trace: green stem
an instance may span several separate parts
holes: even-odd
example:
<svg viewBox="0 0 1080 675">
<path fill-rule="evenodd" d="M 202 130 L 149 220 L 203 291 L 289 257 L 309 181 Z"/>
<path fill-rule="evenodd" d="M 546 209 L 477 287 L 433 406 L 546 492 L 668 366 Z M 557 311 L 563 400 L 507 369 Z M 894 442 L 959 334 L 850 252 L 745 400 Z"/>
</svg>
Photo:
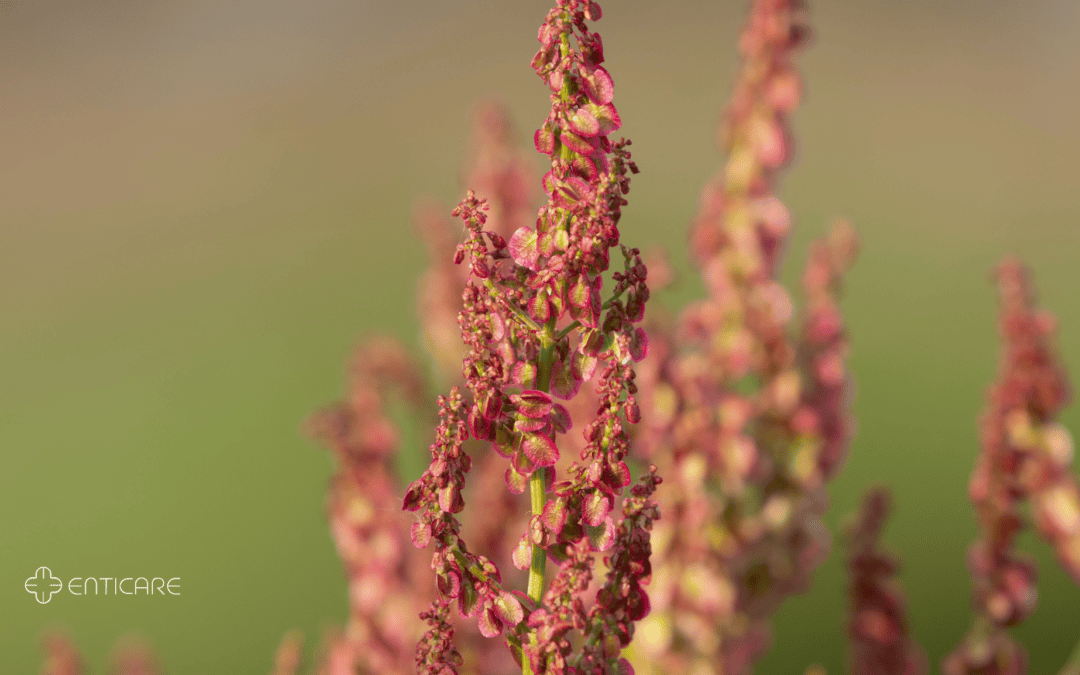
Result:
<svg viewBox="0 0 1080 675">
<path fill-rule="evenodd" d="M 581 326 L 580 321 L 575 320 L 556 335 L 555 340 L 556 343 L 560 342 L 563 339 L 573 330 Z"/>
<path fill-rule="evenodd" d="M 543 595 L 547 554 L 543 548 L 534 544 L 532 548 L 531 562 L 529 571 L 527 593 L 530 598 L 539 606 Z M 530 493 L 532 513 L 538 515 L 542 514 L 546 501 L 544 471 L 540 470 L 533 473 L 530 477 Z"/>
<path fill-rule="evenodd" d="M 555 316 L 548 323 L 541 334 L 541 347 L 536 384 L 538 390 L 547 392 L 550 387 L 556 341 L 553 336 L 554 330 Z M 527 586 L 527 595 L 539 608 L 543 596 L 547 557 L 546 550 L 533 543 Z M 529 483 L 532 515 L 542 515 L 546 504 L 546 471 L 541 469 L 533 472 L 530 476 Z M 522 675 L 532 675 L 531 667 L 527 658 L 523 653 L 522 658 Z M 534 642 L 536 638 L 534 633 L 529 639 Z"/>
<path fill-rule="evenodd" d="M 459 548 L 456 547 L 452 549 L 452 553 L 460 566 L 464 568 L 471 574 L 486 583 L 491 584 L 496 583 L 495 580 L 490 578 L 479 566 L 469 563 Z"/>
<path fill-rule="evenodd" d="M 558 344 L 562 340 L 574 330 L 582 325 L 578 319 L 569 324 L 555 336 L 554 342 Z M 620 291 L 603 303 L 602 309 L 609 309 L 614 302 L 621 296 L 624 291 Z"/>
<path fill-rule="evenodd" d="M 535 388 L 546 393 L 550 388 L 550 384 L 557 340 L 555 334 L 557 317 L 552 316 L 540 333 L 541 347 Z M 539 607 L 543 596 L 547 556 L 546 550 L 533 543 L 528 579 L 527 592 L 530 599 Z M 536 470 L 530 476 L 529 484 L 530 488 L 531 510 L 533 515 L 542 515 L 546 502 L 546 470 Z M 562 144 L 556 130 L 556 143 L 560 157 L 565 161 L 570 161 L 573 155 L 572 151 Z M 564 31 L 560 38 L 560 51 L 564 62 L 569 56 L 569 33 Z M 560 94 L 561 100 L 567 103 L 570 99 L 570 78 L 564 78 Z M 531 665 L 523 652 L 521 661 L 523 675 L 532 675 Z M 529 636 L 530 642 L 535 648 L 537 637 L 533 631 Z M 564 12 L 562 18 L 564 22 L 569 20 L 568 13 Z"/>
<path fill-rule="evenodd" d="M 538 606 L 542 600 L 546 560 L 546 550 L 534 544 L 532 548 L 532 558 L 529 572 L 527 594 Z M 537 389 L 545 392 L 549 390 L 554 360 L 554 350 L 556 342 L 551 338 L 552 328 L 549 322 L 542 335 L 542 346 L 538 366 Z M 546 502 L 546 471 L 538 470 L 531 474 L 529 483 L 530 487 L 531 510 L 533 515 L 542 515 Z"/>
<path fill-rule="evenodd" d="M 507 303 L 508 308 L 513 312 L 515 317 L 527 327 L 533 331 L 539 333 L 542 329 L 525 311 L 515 305 Z M 489 278 L 484 280 L 485 285 L 492 297 L 497 299 L 500 295 L 492 280 Z"/>
</svg>

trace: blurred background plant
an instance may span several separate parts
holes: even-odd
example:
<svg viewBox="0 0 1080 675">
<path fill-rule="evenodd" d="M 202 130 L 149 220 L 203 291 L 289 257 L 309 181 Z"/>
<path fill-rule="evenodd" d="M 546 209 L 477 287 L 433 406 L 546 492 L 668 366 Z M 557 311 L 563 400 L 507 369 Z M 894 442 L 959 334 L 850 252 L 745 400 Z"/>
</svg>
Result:
<svg viewBox="0 0 1080 675">
<path fill-rule="evenodd" d="M 2 353 L 7 381 L 2 443 L 12 467 L 5 476 L 5 577 L 5 658 L 25 671 L 37 666 L 33 637 L 46 621 L 61 619 L 98 656 L 117 633 L 135 627 L 149 634 L 175 672 L 266 672 L 282 628 L 296 623 L 313 635 L 335 603 L 346 615 L 339 565 L 315 504 L 327 466 L 295 452 L 294 420 L 339 387 L 335 364 L 357 331 L 384 323 L 405 337 L 418 331 L 404 296 L 423 264 L 405 226 L 416 183 L 429 184 L 449 204 L 458 196 L 448 177 L 464 151 L 463 118 L 432 118 L 430 107 L 406 105 L 435 96 L 446 110 L 465 110 L 478 92 L 461 90 L 452 66 L 430 56 L 449 47 L 524 121 L 535 118 L 528 78 L 486 59 L 492 50 L 522 51 L 546 2 L 496 17 L 419 5 L 335 7 L 299 18 L 278 7 L 240 39 L 223 27 L 243 25 L 240 16 L 193 5 L 188 11 L 113 3 L 94 10 L 57 3 L 21 4 L 0 19 L 7 81 L 21 93 L 1 103 L 12 130 L 2 166 L 5 189 L 4 300 L 12 310 Z M 979 443 L 973 425 L 993 360 L 992 303 L 982 280 L 1003 250 L 1015 250 L 1037 269 L 1046 304 L 1056 309 L 1064 335 L 1080 334 L 1066 289 L 1075 287 L 1076 215 L 1075 133 L 1068 132 L 1078 93 L 1064 84 L 1077 63 L 1075 7 L 1049 1 L 1015 14 L 1005 4 L 815 7 L 818 44 L 805 58 L 812 96 L 797 120 L 802 152 L 783 194 L 799 221 L 789 255 L 797 260 L 816 224 L 838 210 L 858 222 L 865 250 L 844 308 L 857 344 L 850 367 L 858 374 L 860 434 L 847 468 L 834 485 L 828 525 L 854 506 L 864 483 L 888 475 L 899 502 L 889 538 L 904 555 L 913 626 L 932 658 L 949 651 L 967 621 L 967 571 L 957 564 L 975 529 L 961 490 Z M 716 161 L 709 138 L 727 84 L 701 81 L 702 59 L 723 73 L 744 7 L 694 4 L 678 15 L 630 3 L 605 17 L 605 32 L 633 36 L 650 47 L 609 56 L 628 101 L 620 107 L 650 181 L 640 180 L 624 228 L 635 241 L 662 239 L 686 281 L 660 301 L 676 306 L 701 292 L 683 261 L 681 240 L 701 181 Z M 72 569 L 172 564 L 195 585 L 177 604 L 90 602 L 24 607 L 21 580 L 43 560 Z M 791 671 L 814 659 L 840 671 L 842 578 L 836 555 L 822 566 L 811 593 L 786 605 L 773 627 L 786 649 L 770 651 L 761 667 Z M 1043 555 L 1040 611 L 1018 630 L 1040 672 L 1057 668 L 1077 631 L 1038 629 L 1080 623 L 1051 555 Z M 423 433 L 405 426 L 403 445 L 424 448 Z M 168 39 L 146 43 L 128 25 L 156 30 Z M 292 61 L 250 60 L 257 53 L 305 55 Z M 680 100 L 678 133 L 670 134 L 672 109 L 661 101 Z M 1062 355 L 1075 371 L 1077 341 L 1067 341 Z M 205 615 L 230 627 L 207 636 Z M 416 475 L 420 452 L 402 468 Z M 266 665 L 252 666 L 251 653 L 266 654 Z M 208 71 L 208 58 L 231 66 Z M 1076 429 L 1074 409 L 1061 422 Z"/>
</svg>

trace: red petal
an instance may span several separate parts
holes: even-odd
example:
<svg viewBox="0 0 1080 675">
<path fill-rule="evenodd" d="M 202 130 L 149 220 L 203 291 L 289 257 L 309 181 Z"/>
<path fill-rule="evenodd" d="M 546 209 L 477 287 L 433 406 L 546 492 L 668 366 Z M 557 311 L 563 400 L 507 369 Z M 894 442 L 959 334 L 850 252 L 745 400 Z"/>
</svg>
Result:
<svg viewBox="0 0 1080 675">
<path fill-rule="evenodd" d="M 514 430 L 520 433 L 535 432 L 549 427 L 549 422 L 545 419 L 540 419 L 525 418 L 521 419 L 517 419 L 514 424 Z"/>
<path fill-rule="evenodd" d="M 580 46 L 582 53 L 588 64 L 597 65 L 604 61 L 603 46 L 601 36 L 597 33 L 592 33 L 590 39 L 584 41 Z"/>
<path fill-rule="evenodd" d="M 510 458 L 514 450 L 513 446 L 514 438 L 505 426 L 500 425 L 496 429 L 495 437 L 493 441 L 493 449 L 501 456 L 505 458 Z"/>
<path fill-rule="evenodd" d="M 420 508 L 420 504 L 423 494 L 422 490 L 423 486 L 422 481 L 418 480 L 411 484 L 407 490 L 406 495 L 403 501 L 403 510 L 414 512 Z"/>
<path fill-rule="evenodd" d="M 524 226 L 516 230 L 509 243 L 509 250 L 515 262 L 533 271 L 538 271 L 538 260 L 537 235 L 532 229 Z"/>
<path fill-rule="evenodd" d="M 537 322 L 541 324 L 545 323 L 550 319 L 552 310 L 551 305 L 544 294 L 535 296 L 528 301 L 527 305 L 530 316 Z"/>
<path fill-rule="evenodd" d="M 545 256 L 550 256 L 554 253 L 556 232 L 561 232 L 564 230 L 551 231 L 549 230 L 539 235 L 538 240 L 538 249 L 541 254 Z"/>
<path fill-rule="evenodd" d="M 513 594 L 506 592 L 501 592 L 494 604 L 494 609 L 502 621 L 511 626 L 515 626 L 523 621 L 524 617 L 524 612 L 520 603 Z"/>
<path fill-rule="evenodd" d="M 586 499 L 583 505 L 583 519 L 588 525 L 596 527 L 601 524 L 611 511 L 612 503 L 611 497 L 596 489 Z"/>
<path fill-rule="evenodd" d="M 571 150 L 579 154 L 587 156 L 593 154 L 595 148 L 594 145 L 584 138 L 567 129 L 563 129 L 560 135 L 560 139 L 561 143 Z"/>
<path fill-rule="evenodd" d="M 424 549 L 430 542 L 432 535 L 430 524 L 426 522 L 415 522 L 411 527 L 411 536 L 412 542 L 417 548 Z"/>
<path fill-rule="evenodd" d="M 475 408 L 469 413 L 468 420 L 469 431 L 472 437 L 478 440 L 490 440 L 492 435 L 491 421 L 482 416 Z"/>
<path fill-rule="evenodd" d="M 531 554 L 532 546 L 525 534 L 519 542 L 512 554 L 512 562 L 518 569 L 523 570 L 529 569 L 531 562 Z"/>
<path fill-rule="evenodd" d="M 579 352 L 575 356 L 577 367 L 581 374 L 583 382 L 591 381 L 594 375 L 598 365 L 598 357 L 585 354 Z"/>
<path fill-rule="evenodd" d="M 489 328 L 492 336 L 491 341 L 500 341 L 505 335 L 505 322 L 499 314 L 495 313 L 488 314 Z"/>
<path fill-rule="evenodd" d="M 518 412 L 523 415 L 530 418 L 545 418 L 550 414 L 552 407 L 552 400 L 551 395 L 546 392 L 535 390 L 525 390 L 519 395 L 512 396 L 512 400 L 516 403 Z"/>
<path fill-rule="evenodd" d="M 592 103 L 601 105 L 609 103 L 613 100 L 613 82 L 609 73 L 602 67 L 598 66 L 591 72 L 587 73 L 583 78 L 585 92 L 588 96 Z"/>
<path fill-rule="evenodd" d="M 553 32 L 551 24 L 545 23 L 539 27 L 538 34 L 538 39 L 543 45 L 547 46 L 553 44 L 556 33 Z"/>
<path fill-rule="evenodd" d="M 568 122 L 571 129 L 574 133 L 587 138 L 596 136 L 600 129 L 600 124 L 595 115 L 587 108 L 580 108 L 573 111 L 568 117 Z"/>
<path fill-rule="evenodd" d="M 595 163 L 592 159 L 581 155 L 574 155 L 571 161 L 571 168 L 586 181 L 595 181 L 600 176 Z M 566 232 L 561 229 L 557 232 Z"/>
<path fill-rule="evenodd" d="M 573 428 L 573 423 L 568 410 L 563 405 L 555 403 L 553 407 L 550 420 L 556 430 L 561 433 L 565 433 Z"/>
<path fill-rule="evenodd" d="M 550 122 L 546 121 L 534 134 L 534 143 L 537 150 L 544 154 L 550 155 L 554 150 L 555 137 Z"/>
<path fill-rule="evenodd" d="M 503 629 L 501 620 L 492 609 L 486 609 L 480 613 L 480 617 L 478 621 L 478 626 L 481 633 L 484 637 L 491 638 L 496 637 L 501 634 Z"/>
<path fill-rule="evenodd" d="M 436 574 L 437 589 L 444 597 L 452 599 L 459 595 L 461 588 L 461 582 L 460 573 L 454 569 L 450 569 Z"/>
<path fill-rule="evenodd" d="M 627 600 L 628 607 L 631 620 L 638 621 L 647 616 L 651 608 L 650 602 L 647 594 L 638 584 L 634 583 L 631 587 L 630 593 Z"/>
<path fill-rule="evenodd" d="M 527 476 L 531 475 L 537 468 L 522 449 L 518 448 L 511 458 L 511 465 L 517 472 Z"/>
<path fill-rule="evenodd" d="M 766 167 L 777 168 L 783 164 L 788 154 L 788 144 L 783 128 L 775 118 L 767 120 L 759 118 L 751 125 L 751 137 L 757 157 Z"/>
<path fill-rule="evenodd" d="M 514 383 L 524 387 L 532 384 L 536 375 L 536 365 L 530 362 L 520 361 L 513 366 L 511 373 L 511 378 Z"/>
<path fill-rule="evenodd" d="M 571 305 L 576 308 L 587 308 L 591 302 L 591 297 L 592 291 L 591 284 L 585 275 L 579 275 L 569 290 L 568 299 Z"/>
<path fill-rule="evenodd" d="M 546 504 L 543 511 L 543 519 L 544 523 L 553 533 L 557 534 L 561 531 L 567 520 L 567 512 L 565 499 L 555 499 Z"/>
<path fill-rule="evenodd" d="M 469 617 L 475 615 L 480 607 L 480 596 L 472 581 L 471 577 L 467 576 L 462 580 L 461 587 L 461 591 L 458 596 L 459 604 L 459 611 L 463 617 Z"/>
<path fill-rule="evenodd" d="M 547 79 L 550 89 L 554 92 L 558 93 L 562 88 L 564 80 L 564 76 L 562 70 L 556 69 L 550 72 Z"/>
<path fill-rule="evenodd" d="M 621 127 L 621 120 L 613 104 L 609 102 L 601 105 L 590 103 L 587 106 L 596 118 L 599 124 L 599 133 L 605 136 L 610 134 L 617 130 Z"/>
<path fill-rule="evenodd" d="M 441 510 L 447 513 L 458 513 L 463 509 L 464 503 L 460 493 L 460 490 L 456 484 L 452 483 L 440 489 L 438 493 L 438 500 Z"/>
<path fill-rule="evenodd" d="M 506 471 L 504 477 L 505 483 L 509 491 L 515 494 L 520 494 L 524 492 L 527 484 L 526 477 L 510 467 Z"/>
<path fill-rule="evenodd" d="M 543 434 L 536 433 L 534 434 L 528 434 L 523 437 L 522 448 L 528 458 L 535 464 L 539 466 L 551 466 L 555 464 L 559 457 L 559 453 L 557 447 L 552 439 Z"/>
</svg>

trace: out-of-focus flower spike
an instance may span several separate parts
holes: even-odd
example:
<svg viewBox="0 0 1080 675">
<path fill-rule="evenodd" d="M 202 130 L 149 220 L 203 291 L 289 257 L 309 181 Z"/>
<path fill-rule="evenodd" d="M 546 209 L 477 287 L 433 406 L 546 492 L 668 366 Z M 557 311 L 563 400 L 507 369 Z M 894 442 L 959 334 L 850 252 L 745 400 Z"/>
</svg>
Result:
<svg viewBox="0 0 1080 675">
<path fill-rule="evenodd" d="M 298 675 L 303 662 L 303 634 L 297 630 L 291 630 L 284 635 L 275 655 L 273 669 L 270 675 Z"/>
<path fill-rule="evenodd" d="M 46 659 L 41 670 L 41 675 L 83 675 L 85 671 L 82 657 L 77 647 L 64 633 L 53 631 L 44 635 L 42 639 L 42 648 Z"/>
<path fill-rule="evenodd" d="M 850 616 L 848 625 L 849 671 L 852 675 L 921 675 L 926 672 L 926 657 L 910 636 L 903 593 L 895 577 L 899 569 L 897 558 L 880 550 L 881 532 L 890 512 L 890 495 L 884 488 L 877 488 L 866 494 L 860 511 L 847 530 Z"/>
<path fill-rule="evenodd" d="M 154 651 L 150 645 L 145 639 L 135 636 L 120 639 L 114 648 L 110 660 L 110 675 L 161 675 L 162 671 Z"/>
<path fill-rule="evenodd" d="M 309 433 L 326 444 L 338 460 L 338 470 L 331 479 L 327 505 L 331 531 L 349 582 L 350 615 L 348 626 L 329 654 L 326 668 L 343 669 L 395 674 L 413 671 L 413 645 L 424 629 L 417 616 L 423 591 L 432 588 L 424 554 L 409 543 L 418 533 L 410 531 L 410 520 L 392 506 L 400 498 L 401 488 L 394 472 L 394 459 L 399 450 L 399 432 L 387 412 L 393 392 L 418 412 L 424 409 L 426 389 L 417 364 L 402 346 L 391 339 L 373 338 L 358 349 L 351 364 L 349 388 L 345 401 L 312 416 L 308 422 Z"/>
<path fill-rule="evenodd" d="M 703 191 L 699 213 L 690 227 L 691 259 L 700 270 L 709 296 L 683 309 L 675 329 L 650 334 L 654 365 L 643 370 L 645 431 L 635 444 L 638 454 L 661 464 L 666 480 L 657 497 L 679 521 L 658 524 L 657 575 L 669 580 L 653 610 L 661 614 L 664 638 L 648 641 L 638 672 L 684 673 L 720 669 L 727 675 L 744 675 L 771 643 L 770 617 L 784 599 L 804 590 L 829 547 L 829 535 L 821 519 L 826 503 L 824 484 L 844 459 L 852 428 L 844 366 L 846 343 L 836 305 L 839 279 L 855 250 L 844 228 L 810 254 L 805 323 L 814 326 L 831 320 L 830 332 L 793 339 L 790 328 L 795 311 L 788 292 L 777 282 L 783 246 L 791 230 L 791 215 L 775 194 L 780 170 L 791 160 L 792 146 L 787 120 L 802 94 L 792 57 L 806 39 L 805 4 L 798 0 L 754 0 L 740 45 L 743 61 L 721 133 L 727 157 L 725 166 Z"/>
<path fill-rule="evenodd" d="M 988 406 L 981 423 L 982 448 L 968 489 L 980 524 L 980 538 L 970 548 L 968 561 L 973 580 L 976 615 L 970 632 L 941 665 L 946 675 L 972 675 L 979 673 L 1023 675 L 1028 670 L 1025 648 L 1010 635 L 1009 628 L 1023 621 L 1035 608 L 1037 571 L 1033 560 L 1015 551 L 1017 537 L 1026 525 L 1020 506 L 1029 500 L 1039 533 L 1054 548 L 1059 560 L 1075 581 L 1080 581 L 1080 495 L 1075 477 L 1069 472 L 1072 451 L 1068 432 L 1054 420 L 1071 396 L 1069 384 L 1052 342 L 1055 323 L 1048 313 L 1038 309 L 1028 272 L 1018 260 L 1008 258 L 995 269 L 999 303 L 999 328 L 1002 344 L 998 377 L 988 393 Z"/>
<path fill-rule="evenodd" d="M 799 479 L 813 485 L 831 478 L 842 464 L 854 432 L 854 420 L 850 413 L 850 401 L 854 392 L 846 374 L 847 339 L 838 303 L 845 273 L 853 262 L 858 250 L 858 241 L 853 229 L 846 221 L 837 220 L 826 239 L 813 243 L 803 274 L 803 285 L 806 301 L 800 342 L 801 356 L 807 381 L 803 388 L 802 402 L 792 421 L 803 443 L 801 451 L 809 454 L 797 457 L 794 472 Z"/>
</svg>

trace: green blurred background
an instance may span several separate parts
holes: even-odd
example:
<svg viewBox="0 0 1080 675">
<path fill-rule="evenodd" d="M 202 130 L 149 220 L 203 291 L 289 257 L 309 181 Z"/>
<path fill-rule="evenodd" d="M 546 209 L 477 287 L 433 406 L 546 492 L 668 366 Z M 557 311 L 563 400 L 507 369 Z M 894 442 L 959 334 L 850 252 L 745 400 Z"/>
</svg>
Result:
<svg viewBox="0 0 1080 675">
<path fill-rule="evenodd" d="M 425 258 L 409 219 L 418 198 L 457 202 L 474 102 L 495 97 L 510 104 L 524 146 L 546 114 L 547 92 L 528 66 L 547 3 L 467 0 L 135 1 L 18 0 L 0 5 L 0 619 L 0 662 L 5 673 L 36 673 L 40 631 L 58 625 L 70 630 L 98 674 L 115 637 L 136 630 L 153 641 L 169 673 L 265 674 L 283 631 L 299 626 L 314 643 L 324 627 L 346 616 L 345 585 L 322 512 L 332 461 L 298 432 L 305 414 L 342 394 L 343 364 L 359 335 L 385 329 L 418 344 L 413 292 Z M 852 218 L 865 244 L 844 305 L 850 323 L 859 433 L 850 460 L 831 490 L 834 526 L 871 481 L 896 488 L 896 513 L 887 537 L 903 554 L 914 630 L 936 664 L 966 628 L 970 587 L 962 556 L 976 529 L 964 492 L 977 446 L 976 420 L 997 364 L 991 268 L 1006 251 L 1021 254 L 1034 268 L 1044 304 L 1058 314 L 1064 362 L 1080 380 L 1080 170 L 1080 5 L 1072 0 L 921 0 L 909 2 L 823 0 L 811 7 L 816 41 L 800 60 L 810 95 L 794 119 L 799 151 L 781 194 L 798 219 L 786 279 L 793 282 L 808 241 L 836 214 Z M 686 270 L 685 233 L 703 183 L 720 165 L 713 134 L 733 77 L 745 2 L 609 0 L 600 24 L 620 113 L 640 167 L 625 214 L 624 239 L 636 245 L 663 243 Z M 777 643 L 757 672 L 797 673 L 814 661 L 841 673 L 843 574 L 836 553 L 818 572 L 813 592 L 787 605 L 776 620 Z M 1031 649 L 1032 672 L 1055 672 L 1080 634 L 1080 595 L 1040 542 L 1027 538 L 1041 562 L 1040 609 L 1018 633 Z M 39 606 L 22 584 L 42 564 L 59 576 L 180 576 L 182 596 L 59 596 Z M 698 295 L 701 285 L 691 278 L 660 299 L 673 304 Z M 1073 405 L 1062 421 L 1080 432 L 1080 407 Z"/>
</svg>

